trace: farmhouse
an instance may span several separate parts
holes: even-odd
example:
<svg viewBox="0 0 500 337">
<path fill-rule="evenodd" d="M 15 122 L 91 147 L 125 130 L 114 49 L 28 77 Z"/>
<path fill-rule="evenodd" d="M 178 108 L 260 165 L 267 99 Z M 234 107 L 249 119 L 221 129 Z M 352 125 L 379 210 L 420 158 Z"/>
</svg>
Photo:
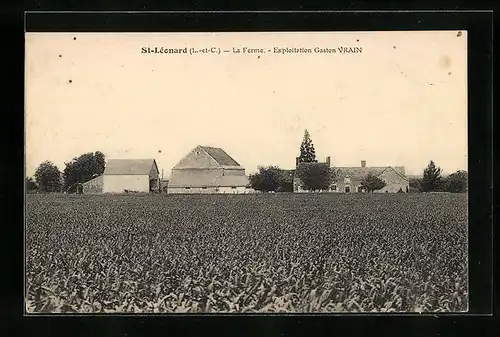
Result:
<svg viewBox="0 0 500 337">
<path fill-rule="evenodd" d="M 83 193 L 110 193 L 137 192 L 160 192 L 160 186 L 159 171 L 155 159 L 111 159 L 107 161 L 103 175 L 83 183 Z"/>
<path fill-rule="evenodd" d="M 361 185 L 362 181 L 368 174 L 372 174 L 385 182 L 386 186 L 381 189 L 373 192 L 378 193 L 394 193 L 401 192 L 408 193 L 409 189 L 409 180 L 405 174 L 405 168 L 402 166 L 368 167 L 366 165 L 366 161 L 361 161 L 361 165 L 358 167 L 331 167 L 330 162 L 330 157 L 327 157 L 326 162 L 325 162 L 332 171 L 334 179 L 327 192 L 350 193 L 365 192 Z M 306 192 L 301 181 L 297 176 L 294 179 L 294 192 Z M 299 164 L 297 159 L 296 166 L 298 167 Z"/>
<path fill-rule="evenodd" d="M 168 193 L 186 193 L 190 194 L 195 193 L 229 193 L 233 194 L 248 193 L 253 190 L 248 187 L 249 183 L 248 177 L 245 174 L 245 169 L 221 148 L 202 146 L 198 146 L 191 151 L 173 167 L 168 185 Z"/>
</svg>

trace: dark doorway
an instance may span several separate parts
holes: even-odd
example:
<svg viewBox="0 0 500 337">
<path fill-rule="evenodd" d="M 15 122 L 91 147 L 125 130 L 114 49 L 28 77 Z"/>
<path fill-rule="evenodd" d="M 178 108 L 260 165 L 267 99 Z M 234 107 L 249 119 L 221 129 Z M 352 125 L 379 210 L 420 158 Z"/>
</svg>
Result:
<svg viewBox="0 0 500 337">
<path fill-rule="evenodd" d="M 159 190 L 158 179 L 154 179 L 154 178 L 149 180 L 149 191 L 152 192 L 157 192 Z"/>
<path fill-rule="evenodd" d="M 350 186 L 346 186 L 345 188 L 345 192 L 348 193 L 350 193 Z"/>
</svg>

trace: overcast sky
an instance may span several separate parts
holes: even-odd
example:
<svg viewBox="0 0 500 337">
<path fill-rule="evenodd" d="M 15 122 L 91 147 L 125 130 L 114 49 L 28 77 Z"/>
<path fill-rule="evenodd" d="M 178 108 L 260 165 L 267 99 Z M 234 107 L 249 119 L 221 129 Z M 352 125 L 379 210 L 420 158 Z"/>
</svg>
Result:
<svg viewBox="0 0 500 337">
<path fill-rule="evenodd" d="M 222 147 L 252 174 L 259 165 L 277 165 L 283 168 L 293 168 L 305 128 L 309 129 L 319 160 L 331 155 L 334 166 L 360 166 L 360 160 L 367 160 L 367 166 L 405 166 L 408 174 L 419 174 L 431 159 L 447 173 L 467 168 L 467 123 L 466 32 L 449 31 L 443 32 L 262 33 L 110 34 L 28 33 L 26 39 L 26 174 L 31 176 L 42 161 L 51 160 L 63 171 L 65 162 L 83 153 L 100 150 L 109 158 L 154 158 L 167 177 L 172 167 L 189 151 L 197 145 Z M 141 54 L 142 46 L 176 48 L 190 47 L 251 48 L 295 47 L 314 48 L 362 47 L 362 53 L 308 54 L 249 54 L 197 55 Z"/>
</svg>

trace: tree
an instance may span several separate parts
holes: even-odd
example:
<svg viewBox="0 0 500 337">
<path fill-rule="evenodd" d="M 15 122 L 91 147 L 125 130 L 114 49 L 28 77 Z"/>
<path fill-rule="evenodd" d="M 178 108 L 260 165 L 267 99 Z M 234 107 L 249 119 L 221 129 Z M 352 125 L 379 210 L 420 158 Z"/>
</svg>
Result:
<svg viewBox="0 0 500 337">
<path fill-rule="evenodd" d="M 427 167 L 424 171 L 423 176 L 421 183 L 421 188 L 422 192 L 428 192 L 439 191 L 442 185 L 441 182 L 441 172 L 442 172 L 441 168 L 437 167 L 432 159 Z"/>
<path fill-rule="evenodd" d="M 40 191 L 43 192 L 57 192 L 61 190 L 61 173 L 56 165 L 49 161 L 45 161 L 39 165 L 35 173 L 35 179 Z"/>
<path fill-rule="evenodd" d="M 310 136 L 309 132 L 305 129 L 304 137 L 302 142 L 300 146 L 300 150 L 299 163 L 310 163 L 317 162 L 316 158 L 315 149 L 311 139 Z"/>
<path fill-rule="evenodd" d="M 26 191 L 30 192 L 35 191 L 39 188 L 38 187 L 35 181 L 32 177 L 26 177 Z"/>
<path fill-rule="evenodd" d="M 421 190 L 421 185 L 422 179 L 420 178 L 416 178 L 417 177 L 413 178 L 409 178 L 409 188 L 411 192 L 420 192 Z"/>
<path fill-rule="evenodd" d="M 334 178 L 332 172 L 330 168 L 327 164 L 323 163 L 318 163 L 315 162 L 311 163 L 303 163 L 298 166 L 297 171 L 297 175 L 300 179 L 304 188 L 305 189 L 311 191 L 328 190 Z"/>
<path fill-rule="evenodd" d="M 466 171 L 458 171 L 450 175 L 445 179 L 444 180 L 444 191 L 454 193 L 463 193 L 467 191 L 468 181 L 468 175 Z"/>
<path fill-rule="evenodd" d="M 374 191 L 379 190 L 386 186 L 386 182 L 381 179 L 370 173 L 362 180 L 361 184 L 362 188 L 366 190 L 367 192 L 371 193 Z"/>
<path fill-rule="evenodd" d="M 95 177 L 100 175 L 104 172 L 105 164 L 105 155 L 101 152 L 98 151 L 94 153 L 93 152 L 82 154 L 81 156 L 73 158 L 73 160 L 65 164 L 66 166 L 63 172 L 64 184 L 64 190 L 71 192 L 76 191 L 79 184 L 83 183 Z"/>
<path fill-rule="evenodd" d="M 281 177 L 279 186 L 277 191 L 280 192 L 293 192 L 293 188 L 294 170 L 281 170 Z"/>
<path fill-rule="evenodd" d="M 268 192 L 272 191 L 276 192 L 279 188 L 283 178 L 282 170 L 275 166 L 269 166 L 267 167 L 259 167 L 259 172 L 255 174 L 251 174 L 249 177 L 251 187 L 255 190 Z"/>
</svg>

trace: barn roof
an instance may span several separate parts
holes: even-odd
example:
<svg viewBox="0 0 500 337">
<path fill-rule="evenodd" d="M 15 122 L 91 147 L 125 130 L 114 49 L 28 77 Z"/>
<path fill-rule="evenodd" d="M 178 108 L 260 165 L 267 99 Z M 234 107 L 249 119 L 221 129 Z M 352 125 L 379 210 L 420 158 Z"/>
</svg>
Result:
<svg viewBox="0 0 500 337">
<path fill-rule="evenodd" d="M 156 163 L 154 159 L 109 159 L 106 164 L 104 172 L 104 175 L 149 175 L 154 164 L 157 170 Z"/>
<path fill-rule="evenodd" d="M 247 176 L 222 176 L 212 179 L 208 180 L 204 175 L 193 175 L 188 176 L 178 175 L 173 175 L 169 182 L 169 187 L 241 187 L 249 185 L 249 180 Z"/>
<path fill-rule="evenodd" d="M 204 146 L 200 146 L 203 150 L 207 152 L 219 165 L 224 166 L 239 166 L 241 165 L 230 156 L 222 149 L 220 148 Z"/>
</svg>

